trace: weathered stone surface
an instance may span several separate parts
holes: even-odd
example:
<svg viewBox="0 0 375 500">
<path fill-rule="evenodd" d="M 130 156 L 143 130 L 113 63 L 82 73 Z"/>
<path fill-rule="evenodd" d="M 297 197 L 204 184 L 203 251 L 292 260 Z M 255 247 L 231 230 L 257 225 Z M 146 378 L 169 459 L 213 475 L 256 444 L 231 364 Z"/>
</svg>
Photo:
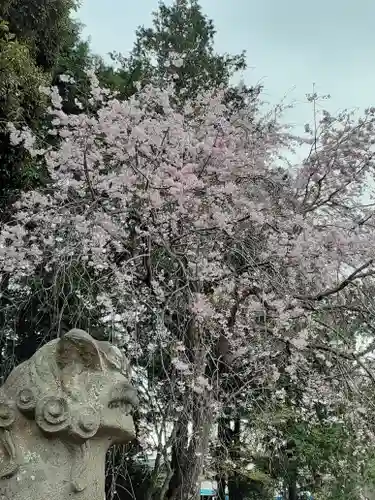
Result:
<svg viewBox="0 0 375 500">
<path fill-rule="evenodd" d="M 81 330 L 72 330 L 62 338 L 51 341 L 36 352 L 34 356 L 14 369 L 0 390 L 0 500 L 100 500 L 104 499 L 105 455 L 109 447 L 116 443 L 126 443 L 135 437 L 134 423 L 130 411 L 137 402 L 136 392 L 129 384 L 129 365 L 119 349 L 107 342 L 96 341 L 87 333 Z"/>
</svg>

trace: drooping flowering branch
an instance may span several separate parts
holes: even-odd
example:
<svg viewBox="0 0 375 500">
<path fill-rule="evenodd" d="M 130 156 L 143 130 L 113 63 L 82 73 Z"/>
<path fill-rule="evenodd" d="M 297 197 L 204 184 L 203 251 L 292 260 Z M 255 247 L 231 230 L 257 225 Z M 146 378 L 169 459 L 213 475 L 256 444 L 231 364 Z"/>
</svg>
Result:
<svg viewBox="0 0 375 500">
<path fill-rule="evenodd" d="M 44 157 L 51 180 L 48 190 L 25 193 L 15 205 L 14 217 L 0 228 L 0 280 L 7 295 L 22 288 L 26 294 L 35 275 L 48 274 L 56 295 L 62 297 L 61 276 L 65 286 L 73 269 L 82 278 L 69 291 L 99 326 L 122 343 L 134 361 L 146 367 L 158 360 L 158 378 L 169 383 L 169 390 L 155 383 L 153 389 L 162 402 L 172 397 L 176 404 L 169 408 L 171 421 L 183 412 L 187 422 L 193 422 L 200 438 L 189 442 L 186 465 L 196 453 L 202 435 L 205 411 L 214 416 L 222 406 L 234 403 L 223 382 L 233 375 L 252 387 L 276 384 L 283 372 L 297 382 L 303 363 L 305 372 L 315 367 L 310 351 L 319 336 L 312 318 L 330 304 L 349 286 L 373 275 L 374 233 L 368 209 L 361 204 L 364 181 L 373 174 L 372 145 L 374 141 L 375 109 L 367 110 L 365 118 L 356 123 L 349 114 L 335 120 L 327 114 L 322 117 L 320 134 L 307 160 L 292 171 L 285 171 L 279 163 L 282 148 L 292 145 L 294 138 L 276 120 L 253 115 L 253 103 L 236 115 L 227 112 L 220 88 L 201 96 L 181 109 L 174 105 L 173 84 L 162 90 L 148 85 L 123 103 L 100 87 L 91 73 L 93 113 L 68 116 L 62 110 L 62 101 L 56 90 L 42 89 L 51 96 L 51 135 L 59 138 L 56 146 L 44 148 L 28 129 L 20 130 L 8 124 L 13 147 L 25 147 L 32 155 Z M 235 388 L 236 402 L 246 405 L 246 397 L 238 399 L 239 391 Z M 223 362 L 228 369 L 218 369 Z"/>
</svg>

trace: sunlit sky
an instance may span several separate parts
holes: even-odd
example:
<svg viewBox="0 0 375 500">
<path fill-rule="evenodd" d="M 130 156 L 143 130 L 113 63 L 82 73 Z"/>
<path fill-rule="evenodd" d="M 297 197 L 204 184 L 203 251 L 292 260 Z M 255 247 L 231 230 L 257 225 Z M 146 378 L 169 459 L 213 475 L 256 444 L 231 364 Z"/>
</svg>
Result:
<svg viewBox="0 0 375 500">
<path fill-rule="evenodd" d="M 332 96 L 326 107 L 333 112 L 343 108 L 363 108 L 375 104 L 375 0 L 316 0 L 309 2 L 298 0 L 200 0 L 203 10 L 214 22 L 217 32 L 215 45 L 218 52 L 238 53 L 245 49 L 249 68 L 241 75 L 248 85 L 261 81 L 265 85 L 264 98 L 276 105 L 287 93 L 286 102 L 295 102 L 297 107 L 287 115 L 287 120 L 299 126 L 312 119 L 312 107 L 306 103 L 305 93 L 311 93 L 314 81 L 318 92 Z M 114 50 L 126 54 L 131 50 L 135 37 L 135 29 L 140 25 L 151 26 L 151 14 L 158 6 L 158 0 L 84 0 L 78 16 L 86 26 L 83 33 L 85 38 L 90 36 L 92 49 L 103 56 Z"/>
</svg>

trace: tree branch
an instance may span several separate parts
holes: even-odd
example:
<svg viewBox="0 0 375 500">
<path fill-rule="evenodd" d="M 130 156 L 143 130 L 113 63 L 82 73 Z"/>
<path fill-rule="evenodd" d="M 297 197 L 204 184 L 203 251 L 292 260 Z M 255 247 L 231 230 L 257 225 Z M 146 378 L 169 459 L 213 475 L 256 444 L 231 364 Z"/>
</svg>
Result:
<svg viewBox="0 0 375 500">
<path fill-rule="evenodd" d="M 334 288 L 328 289 L 316 295 L 304 296 L 298 295 L 293 297 L 299 300 L 308 301 L 320 301 L 329 296 L 337 293 L 344 289 L 356 279 L 358 279 L 375 274 L 375 271 L 370 271 L 366 273 L 361 273 L 364 269 L 373 264 L 374 260 L 375 259 L 371 259 L 365 263 L 353 272 L 346 278 Z"/>
</svg>

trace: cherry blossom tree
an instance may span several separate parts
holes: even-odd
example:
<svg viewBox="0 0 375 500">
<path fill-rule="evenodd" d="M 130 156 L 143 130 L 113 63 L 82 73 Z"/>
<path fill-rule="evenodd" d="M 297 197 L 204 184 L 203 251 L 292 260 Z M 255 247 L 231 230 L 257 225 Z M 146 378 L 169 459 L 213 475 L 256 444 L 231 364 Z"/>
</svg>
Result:
<svg viewBox="0 0 375 500">
<path fill-rule="evenodd" d="M 373 155 L 375 108 L 371 108 L 358 120 L 348 111 L 335 118 L 325 111 L 305 138 L 296 138 L 275 113 L 262 112 L 252 100 L 239 111 L 230 113 L 223 102 L 224 88 L 213 89 L 185 103 L 182 109 L 175 104 L 173 77 L 168 88 L 159 89 L 149 84 L 123 103 L 107 90 L 99 88 L 95 75 L 90 73 L 92 114 L 65 115 L 57 89 L 40 89 L 51 98 L 51 127 L 47 134 L 61 138 L 54 144 L 9 122 L 10 142 L 45 163 L 51 179 L 47 189 L 25 193 L 14 205 L 14 210 L 0 229 L 0 286 L 3 299 L 4 334 L 11 345 L 18 332 L 13 317 L 40 292 L 47 298 L 52 313 L 51 334 L 61 335 L 66 327 L 79 326 L 98 331 L 123 347 L 133 363 L 144 403 L 140 410 L 139 433 L 156 454 L 155 468 L 163 462 L 167 476 L 162 486 L 155 481 L 148 498 L 188 499 L 196 494 L 201 468 L 210 462 L 209 445 L 216 420 L 247 404 L 258 391 L 272 392 L 281 380 L 295 385 L 294 400 L 310 398 L 317 390 L 334 400 L 336 388 L 323 378 L 315 360 L 319 353 L 321 366 L 329 367 L 331 357 L 350 358 L 360 378 L 370 377 L 367 365 L 331 333 L 334 327 L 323 322 L 326 309 L 344 309 L 353 292 L 374 275 L 374 233 L 371 221 L 374 209 L 362 200 L 374 171 Z M 304 145 L 312 148 L 302 165 L 288 165 L 281 152 Z M 182 62 L 172 54 L 170 63 L 180 67 Z M 158 441 L 151 443 L 151 428 Z"/>
</svg>

